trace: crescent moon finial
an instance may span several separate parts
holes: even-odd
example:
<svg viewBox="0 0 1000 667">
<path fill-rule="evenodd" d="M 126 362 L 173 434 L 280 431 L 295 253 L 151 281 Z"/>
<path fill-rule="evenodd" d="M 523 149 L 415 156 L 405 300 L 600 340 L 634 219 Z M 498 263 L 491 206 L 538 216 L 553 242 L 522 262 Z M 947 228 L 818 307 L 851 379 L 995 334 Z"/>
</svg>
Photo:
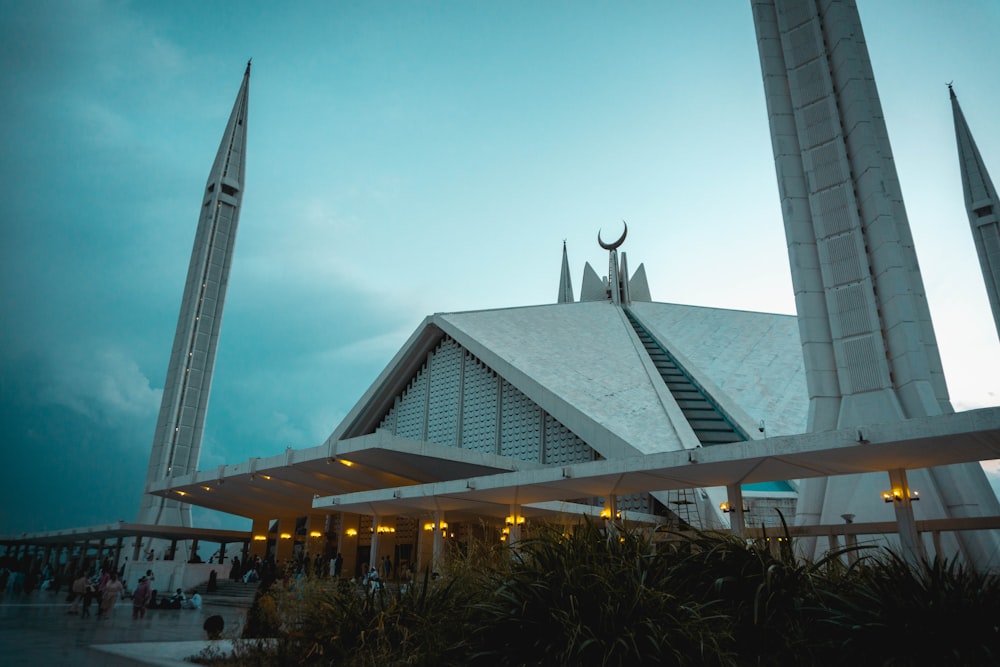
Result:
<svg viewBox="0 0 1000 667">
<path fill-rule="evenodd" d="M 599 229 L 598 239 L 599 245 L 604 249 L 609 251 L 616 249 L 622 245 L 627 235 L 627 224 L 623 219 L 624 230 L 622 234 L 615 242 L 608 244 L 604 243 L 601 238 L 600 230 Z"/>
</svg>

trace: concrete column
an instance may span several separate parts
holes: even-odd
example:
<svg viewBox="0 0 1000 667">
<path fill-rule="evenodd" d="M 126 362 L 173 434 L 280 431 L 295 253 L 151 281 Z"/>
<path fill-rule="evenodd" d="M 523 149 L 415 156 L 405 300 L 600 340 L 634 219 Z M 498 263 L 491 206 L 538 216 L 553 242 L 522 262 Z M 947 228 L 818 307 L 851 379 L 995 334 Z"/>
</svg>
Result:
<svg viewBox="0 0 1000 667">
<path fill-rule="evenodd" d="M 379 556 L 380 539 L 379 526 L 381 525 L 379 516 L 375 515 L 372 518 L 372 522 L 371 545 L 369 557 L 369 566 L 376 569 L 378 571 L 380 561 Z"/>
<path fill-rule="evenodd" d="M 294 554 L 294 536 L 295 538 L 296 517 L 279 518 L 278 527 L 278 538 L 276 543 L 275 556 L 276 563 L 281 563 L 290 560 Z"/>
<path fill-rule="evenodd" d="M 344 559 L 342 566 L 341 576 L 350 579 L 355 577 L 359 565 L 358 560 L 358 554 L 359 536 L 356 531 L 359 524 L 358 515 L 351 513 L 341 513 L 339 525 L 338 548 Z M 349 535 L 348 530 L 354 533 Z"/>
<path fill-rule="evenodd" d="M 613 521 L 618 518 L 617 501 L 617 496 L 613 491 L 605 496 L 605 508 L 606 519 L 609 521 Z M 512 508 L 512 516 L 516 516 Z"/>
<path fill-rule="evenodd" d="M 310 560 L 314 561 L 317 554 L 324 557 L 324 564 L 329 560 L 325 558 L 327 539 L 326 535 L 327 521 L 326 515 L 322 514 L 309 514 L 307 517 L 306 528 L 306 553 L 310 555 Z M 324 565 L 324 569 L 328 572 L 328 567 Z"/>
<path fill-rule="evenodd" d="M 194 558 L 194 555 L 198 553 L 199 545 L 199 540 L 196 538 L 192 540 L 190 554 L 190 558 Z M 200 558 L 200 553 L 199 556 Z"/>
<path fill-rule="evenodd" d="M 917 564 L 927 558 L 926 551 L 919 534 L 916 529 L 911 496 L 905 469 L 888 470 L 891 488 L 889 492 L 893 494 L 891 501 L 894 507 L 903 556 L 912 563 Z"/>
<path fill-rule="evenodd" d="M 78 550 L 75 563 L 75 571 L 79 571 L 83 570 L 86 564 L 86 555 L 88 548 L 89 540 L 85 540 L 77 546 Z"/>
<path fill-rule="evenodd" d="M 136 535 L 134 540 L 133 547 L 133 553 L 132 558 L 133 562 L 137 562 L 140 560 L 141 548 L 143 543 L 141 535 Z"/>
<path fill-rule="evenodd" d="M 252 521 L 252 531 L 251 541 L 249 547 L 249 555 L 265 558 L 267 554 L 267 543 L 270 519 L 263 517 L 254 517 Z"/>
<path fill-rule="evenodd" d="M 121 554 L 123 543 L 123 537 L 119 536 L 116 541 L 116 544 L 114 548 L 114 561 L 113 568 L 115 572 L 118 572 L 120 568 L 120 564 Z"/>
<path fill-rule="evenodd" d="M 508 537 L 508 544 L 512 549 L 520 542 L 522 533 L 521 528 L 522 524 L 519 504 L 512 504 L 510 507 L 510 513 L 508 519 L 508 526 L 510 530 Z M 616 503 L 613 493 L 610 497 L 610 507 L 612 512 L 611 517 L 616 517 Z"/>
<path fill-rule="evenodd" d="M 445 546 L 444 542 L 445 536 L 445 529 L 441 527 L 445 522 L 445 516 L 443 512 L 437 511 L 434 516 L 434 521 L 435 527 L 432 533 L 433 538 L 431 570 L 432 574 L 440 571 L 443 564 Z"/>
<path fill-rule="evenodd" d="M 729 514 L 731 525 L 731 531 L 734 535 L 745 536 L 745 523 L 743 499 L 741 485 L 738 483 L 726 485 L 729 507 Z"/>
</svg>

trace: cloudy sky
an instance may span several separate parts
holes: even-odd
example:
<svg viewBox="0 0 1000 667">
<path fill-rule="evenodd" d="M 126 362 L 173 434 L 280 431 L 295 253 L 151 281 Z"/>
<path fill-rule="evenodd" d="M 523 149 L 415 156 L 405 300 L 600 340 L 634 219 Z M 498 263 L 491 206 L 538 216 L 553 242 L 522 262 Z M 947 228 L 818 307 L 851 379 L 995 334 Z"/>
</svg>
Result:
<svg viewBox="0 0 1000 667">
<path fill-rule="evenodd" d="M 202 469 L 321 443 L 425 315 L 434 312 L 547 303 L 555 301 L 562 242 L 567 241 L 577 291 L 585 260 L 601 270 L 606 261 L 594 238 L 601 227 L 614 236 L 626 218 L 630 266 L 645 262 L 655 300 L 791 314 L 793 303 L 749 1 L 690 2 L 290 2 L 169 2 L 0 0 L 0 435 L 5 462 L 0 471 L 0 533 L 59 528 L 135 518 L 204 183 L 248 59 L 252 57 L 247 183 L 201 462 Z M 1000 352 L 965 215 L 946 82 L 952 80 L 987 163 L 1000 176 L 999 4 L 994 0 L 861 0 L 860 8 L 954 403 L 958 410 L 999 404 Z M 223 518 L 201 512 L 200 525 L 219 525 Z"/>
</svg>

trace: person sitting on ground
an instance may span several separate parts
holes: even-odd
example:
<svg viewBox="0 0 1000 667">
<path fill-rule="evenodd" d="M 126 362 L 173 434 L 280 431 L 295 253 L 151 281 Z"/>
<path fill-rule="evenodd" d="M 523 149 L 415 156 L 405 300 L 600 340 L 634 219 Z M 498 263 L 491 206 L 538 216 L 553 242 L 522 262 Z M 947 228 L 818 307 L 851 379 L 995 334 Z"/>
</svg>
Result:
<svg viewBox="0 0 1000 667">
<path fill-rule="evenodd" d="M 201 609 L 202 605 L 202 599 L 200 595 L 196 590 L 192 589 L 189 597 L 181 602 L 181 608 L 188 609 Z"/>
<path fill-rule="evenodd" d="M 181 588 L 178 588 L 173 595 L 168 598 L 163 598 L 160 603 L 159 608 L 162 609 L 180 609 L 185 597 Z"/>
</svg>

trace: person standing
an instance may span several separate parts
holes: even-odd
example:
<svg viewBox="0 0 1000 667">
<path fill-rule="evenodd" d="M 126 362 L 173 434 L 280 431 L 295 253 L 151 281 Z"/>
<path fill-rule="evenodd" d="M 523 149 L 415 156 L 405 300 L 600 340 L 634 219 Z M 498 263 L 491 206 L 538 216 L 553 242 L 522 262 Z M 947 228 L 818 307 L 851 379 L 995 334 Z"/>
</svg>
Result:
<svg viewBox="0 0 1000 667">
<path fill-rule="evenodd" d="M 122 594 L 124 587 L 118 578 L 116 573 L 112 572 L 110 575 L 101 592 L 100 605 L 98 616 L 99 619 L 108 617 Z"/>
<path fill-rule="evenodd" d="M 148 601 L 151 593 L 151 586 L 149 580 L 145 577 L 141 577 L 137 586 L 133 593 L 133 610 L 132 615 L 133 619 L 144 618 Z"/>
<path fill-rule="evenodd" d="M 85 594 L 87 593 L 88 580 L 85 573 L 80 572 L 77 578 L 73 581 L 70 594 L 71 598 L 71 606 L 67 613 L 72 614 L 76 614 Z"/>
</svg>

